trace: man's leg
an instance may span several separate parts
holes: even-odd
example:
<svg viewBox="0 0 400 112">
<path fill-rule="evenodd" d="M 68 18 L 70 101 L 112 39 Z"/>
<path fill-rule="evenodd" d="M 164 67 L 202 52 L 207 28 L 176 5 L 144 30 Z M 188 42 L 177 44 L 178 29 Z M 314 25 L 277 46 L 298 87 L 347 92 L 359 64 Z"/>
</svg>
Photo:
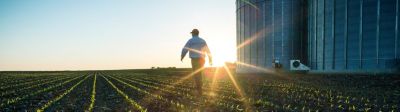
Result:
<svg viewBox="0 0 400 112">
<path fill-rule="evenodd" d="M 202 78 L 201 74 L 202 76 L 201 72 L 200 72 L 196 74 L 195 77 L 196 84 L 196 88 L 200 96 L 201 94 L 202 96 Z"/>
<path fill-rule="evenodd" d="M 202 70 L 199 72 L 195 74 L 194 75 L 195 82 L 196 88 L 199 94 L 201 95 L 202 93 L 202 76 L 203 70 Z M 203 65 L 204 67 L 204 62 L 205 62 L 204 58 L 196 58 L 192 59 L 192 66 L 193 72 L 198 70 L 201 69 L 202 69 Z"/>
</svg>

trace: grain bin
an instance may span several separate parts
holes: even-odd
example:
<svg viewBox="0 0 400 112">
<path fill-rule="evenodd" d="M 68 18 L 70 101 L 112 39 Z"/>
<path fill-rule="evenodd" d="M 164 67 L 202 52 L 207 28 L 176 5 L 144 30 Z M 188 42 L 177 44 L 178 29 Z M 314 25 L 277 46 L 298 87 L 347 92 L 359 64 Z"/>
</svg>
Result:
<svg viewBox="0 0 400 112">
<path fill-rule="evenodd" d="M 258 69 L 253 68 L 258 67 L 268 69 L 272 68 L 272 62 L 277 59 L 282 65 L 283 69 L 289 69 L 289 62 L 293 59 L 297 59 L 307 63 L 307 35 L 307 23 L 306 14 L 307 4 L 305 0 L 236 0 L 237 9 L 236 11 L 237 17 L 237 43 L 238 47 L 237 52 L 237 60 L 239 63 L 243 63 L 255 66 L 256 67 L 251 67 L 240 64 L 237 65 L 237 73 L 258 73 L 263 72 Z"/>
<path fill-rule="evenodd" d="M 398 69 L 398 60 L 400 56 L 399 39 L 399 0 L 308 0 L 308 21 L 308 60 L 309 65 L 314 71 L 329 72 L 369 72 L 374 71 L 378 72 L 382 71 L 386 72 Z"/>
</svg>

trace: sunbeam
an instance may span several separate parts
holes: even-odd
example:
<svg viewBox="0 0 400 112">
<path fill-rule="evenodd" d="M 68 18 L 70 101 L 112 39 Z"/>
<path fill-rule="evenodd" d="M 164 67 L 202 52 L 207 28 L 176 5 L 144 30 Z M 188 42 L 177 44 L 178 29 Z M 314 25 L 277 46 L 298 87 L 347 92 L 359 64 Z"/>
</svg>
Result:
<svg viewBox="0 0 400 112">
<path fill-rule="evenodd" d="M 205 69 L 205 67 L 201 67 L 203 68 L 200 68 L 192 72 L 184 77 L 180 78 L 179 80 L 174 83 L 173 82 L 170 86 L 166 86 L 162 89 L 169 90 L 170 90 L 175 86 L 190 78 L 196 74 L 196 73 L 200 72 Z M 142 99 L 146 101 L 151 101 L 155 99 L 156 98 L 147 95 Z M 159 95 L 163 92 L 160 90 L 153 92 L 154 95 Z"/>
<path fill-rule="evenodd" d="M 216 83 L 216 79 L 218 78 L 216 78 L 219 72 L 219 69 L 221 68 L 217 67 L 216 68 L 213 75 L 211 86 L 211 90 L 209 94 L 209 96 L 215 96 L 216 95 L 215 91 L 215 87 L 218 86 L 218 83 Z"/>
<path fill-rule="evenodd" d="M 181 78 L 176 82 L 172 84 L 174 85 L 178 84 L 190 78 L 199 72 L 203 71 L 205 68 L 206 67 L 202 67 L 192 72 L 184 77 Z"/>
<path fill-rule="evenodd" d="M 243 42 L 237 46 L 237 49 L 239 49 L 247 45 L 252 43 L 254 41 L 260 37 L 261 36 L 257 36 L 261 33 L 259 32 L 257 32 L 257 33 L 248 39 Z"/>
<path fill-rule="evenodd" d="M 188 49 L 187 50 L 195 52 L 201 54 L 206 55 L 208 53 L 205 53 L 205 52 L 194 49 L 188 47 L 184 47 L 184 49 Z"/>
<path fill-rule="evenodd" d="M 236 63 L 241 65 L 249 67 L 254 69 L 259 70 L 264 73 L 268 73 L 267 74 L 276 76 L 286 79 L 291 79 L 291 78 L 279 72 L 277 72 L 272 69 L 265 68 L 249 64 L 237 61 Z"/>
<path fill-rule="evenodd" d="M 242 98 L 243 96 L 244 98 L 244 94 L 239 86 L 236 81 L 229 69 L 229 67 L 228 69 L 225 65 L 224 68 L 226 71 L 232 83 L 233 83 L 236 90 Z"/>
<path fill-rule="evenodd" d="M 243 2 L 250 5 L 251 6 L 256 9 L 259 10 L 259 9 L 256 5 L 252 3 L 247 0 L 240 0 Z"/>
<path fill-rule="evenodd" d="M 233 84 L 237 93 L 238 93 L 243 101 L 244 104 L 246 109 L 246 110 L 250 111 L 249 110 L 251 111 L 251 107 L 244 92 L 242 91 L 241 87 L 237 84 L 236 80 L 232 74 L 229 69 L 225 64 L 224 66 L 224 70 L 225 68 L 227 75 L 228 73 L 229 78 Z"/>
<path fill-rule="evenodd" d="M 276 74 L 276 72 L 270 69 L 265 68 L 256 66 L 254 65 L 249 64 L 238 61 L 235 62 L 238 64 L 243 65 L 248 67 L 253 68 L 257 70 L 259 70 L 266 73 L 272 74 Z"/>
<path fill-rule="evenodd" d="M 254 41 L 255 41 L 260 38 L 265 38 L 267 34 L 272 32 L 272 29 L 269 27 L 270 25 L 260 30 L 253 35 L 249 38 L 247 39 L 243 42 L 236 46 L 238 47 L 235 48 L 240 49 L 250 44 Z M 260 36 L 262 34 L 265 36 Z"/>
</svg>

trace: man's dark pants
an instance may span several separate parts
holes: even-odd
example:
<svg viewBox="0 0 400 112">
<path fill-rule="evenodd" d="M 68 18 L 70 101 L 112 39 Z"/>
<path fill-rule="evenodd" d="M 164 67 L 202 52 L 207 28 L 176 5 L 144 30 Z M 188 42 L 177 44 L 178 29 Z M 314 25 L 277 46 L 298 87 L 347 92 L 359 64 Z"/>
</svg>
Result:
<svg viewBox="0 0 400 112">
<path fill-rule="evenodd" d="M 197 71 L 198 70 L 203 68 L 205 61 L 205 59 L 203 58 L 192 58 L 191 61 L 193 72 Z M 199 94 L 202 94 L 202 78 L 203 70 L 200 70 L 202 71 L 196 73 L 195 75 L 194 73 L 194 78 L 196 85 L 196 89 L 198 90 Z"/>
</svg>

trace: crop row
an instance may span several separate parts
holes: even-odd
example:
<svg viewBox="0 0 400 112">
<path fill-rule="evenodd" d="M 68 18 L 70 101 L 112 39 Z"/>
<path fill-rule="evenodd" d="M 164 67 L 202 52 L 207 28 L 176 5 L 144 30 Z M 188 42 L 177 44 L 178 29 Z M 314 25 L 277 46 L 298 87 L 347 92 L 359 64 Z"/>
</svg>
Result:
<svg viewBox="0 0 400 112">
<path fill-rule="evenodd" d="M 43 85 L 39 86 L 44 88 L 38 88 L 33 91 L 30 92 L 25 94 L 19 94 L 19 96 L 7 98 L 1 101 L 0 108 L 7 108 L 7 106 L 11 106 L 13 104 L 18 103 L 18 102 L 43 93 L 51 91 L 54 89 L 61 87 L 62 87 L 67 84 L 76 80 L 84 76 L 85 75 L 79 75 L 81 76 L 76 76 L 67 80 L 54 84 L 50 84 Z"/>
<path fill-rule="evenodd" d="M 217 79 L 215 80 L 211 77 L 206 77 L 204 80 L 203 90 L 204 94 L 199 95 L 196 90 L 192 78 L 184 79 L 185 75 L 175 75 L 171 74 L 165 75 L 160 75 L 135 72 L 107 71 L 98 71 L 94 72 L 56 73 L 46 73 L 34 75 L 20 74 L 1 74 L 0 84 L 4 84 L 0 88 L 0 111 L 90 111 L 191 111 L 398 111 L 400 108 L 400 103 L 399 88 L 395 79 L 385 79 L 386 83 L 378 82 L 383 79 L 370 79 L 375 84 L 368 84 L 368 81 L 361 81 L 345 84 L 346 78 L 341 79 L 335 76 L 332 80 L 326 79 L 328 84 L 318 81 L 313 82 L 312 77 L 282 76 L 277 77 L 269 76 L 258 76 L 254 77 L 242 76 L 236 76 Z M 358 84 L 353 87 L 346 88 L 344 85 L 351 86 L 351 84 Z M 350 81 L 358 81 L 353 79 Z M 366 80 L 369 78 L 362 78 Z"/>
<path fill-rule="evenodd" d="M 55 102 L 56 102 L 72 91 L 80 84 L 87 79 L 90 75 L 87 75 L 86 77 L 75 84 L 67 90 L 65 91 L 61 94 L 55 98 L 50 100 L 42 106 L 40 108 L 36 109 L 37 112 L 41 112 L 43 111 L 50 106 Z"/>
<path fill-rule="evenodd" d="M 129 102 L 131 105 L 137 109 L 142 112 L 145 112 L 146 110 L 145 108 L 141 106 L 135 101 L 130 98 L 129 97 L 127 94 L 122 91 L 117 87 L 110 81 L 106 77 L 102 76 L 118 93 L 125 98 L 125 100 Z"/>
</svg>

